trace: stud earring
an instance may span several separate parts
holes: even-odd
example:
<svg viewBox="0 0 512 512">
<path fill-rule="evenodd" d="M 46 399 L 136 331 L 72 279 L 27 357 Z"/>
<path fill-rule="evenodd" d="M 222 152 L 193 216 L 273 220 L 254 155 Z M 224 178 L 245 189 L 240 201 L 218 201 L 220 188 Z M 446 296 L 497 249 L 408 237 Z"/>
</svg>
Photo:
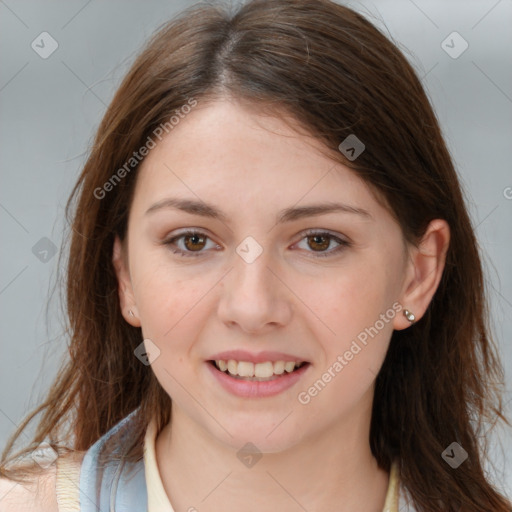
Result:
<svg viewBox="0 0 512 512">
<path fill-rule="evenodd" d="M 415 315 L 411 312 L 409 310 L 405 309 L 404 311 L 404 315 L 411 324 L 413 324 L 414 323 L 416 319 Z"/>
<path fill-rule="evenodd" d="M 135 316 L 131 309 L 130 308 L 128 312 L 130 316 L 134 317 Z"/>
</svg>

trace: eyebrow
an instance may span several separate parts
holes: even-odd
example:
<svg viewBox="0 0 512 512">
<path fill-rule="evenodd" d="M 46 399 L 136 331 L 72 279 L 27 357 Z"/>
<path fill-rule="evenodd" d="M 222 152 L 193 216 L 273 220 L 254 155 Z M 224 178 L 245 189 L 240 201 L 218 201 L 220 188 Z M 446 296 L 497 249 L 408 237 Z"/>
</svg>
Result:
<svg viewBox="0 0 512 512">
<path fill-rule="evenodd" d="M 355 214 L 366 218 L 371 219 L 372 215 L 366 210 L 341 203 L 328 202 L 321 204 L 315 204 L 299 207 L 291 207 L 280 211 L 277 216 L 277 223 L 282 223 L 289 222 L 312 216 L 317 216 L 325 214 L 337 212 Z M 177 209 L 190 214 L 202 216 L 220 220 L 227 223 L 229 218 L 219 209 L 215 206 L 204 202 L 189 199 L 173 198 L 166 198 L 152 205 L 145 213 L 145 215 L 164 209 Z"/>
</svg>

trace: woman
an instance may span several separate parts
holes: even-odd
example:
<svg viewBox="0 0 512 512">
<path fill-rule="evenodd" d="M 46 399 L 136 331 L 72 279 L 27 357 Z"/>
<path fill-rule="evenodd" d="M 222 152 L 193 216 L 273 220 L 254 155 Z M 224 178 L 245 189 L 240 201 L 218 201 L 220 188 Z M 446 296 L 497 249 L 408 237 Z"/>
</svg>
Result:
<svg viewBox="0 0 512 512">
<path fill-rule="evenodd" d="M 159 30 L 133 65 L 104 116 L 88 160 L 68 202 L 68 213 L 74 205 L 67 293 L 72 338 L 69 359 L 45 400 L 20 427 L 3 452 L 2 487 L 20 481 L 2 502 L 8 511 L 21 504 L 42 510 L 171 510 L 446 511 L 511 511 L 511 504 L 485 479 L 477 432 L 484 420 L 503 416 L 497 387 L 503 374 L 487 330 L 482 271 L 476 241 L 454 168 L 431 107 L 418 78 L 399 50 L 361 15 L 327 0 L 254 0 L 232 14 L 211 6 L 191 8 Z M 56 457 L 36 455 L 37 465 L 8 467 L 8 453 L 30 418 L 44 410 L 33 444 L 24 454 L 49 437 Z"/>
</svg>

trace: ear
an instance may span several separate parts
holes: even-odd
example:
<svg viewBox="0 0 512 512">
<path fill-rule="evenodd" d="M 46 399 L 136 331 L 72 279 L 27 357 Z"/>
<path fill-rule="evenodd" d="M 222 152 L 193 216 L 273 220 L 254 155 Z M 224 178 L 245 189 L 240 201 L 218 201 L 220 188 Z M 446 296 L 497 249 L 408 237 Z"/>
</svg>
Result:
<svg viewBox="0 0 512 512">
<path fill-rule="evenodd" d="M 123 244 L 117 234 L 114 241 L 112 261 L 114 266 L 118 282 L 118 291 L 122 315 L 129 324 L 135 327 L 140 327 L 141 325 L 133 291 L 128 266 L 126 261 L 125 250 Z M 131 309 L 133 317 L 129 312 Z"/>
<path fill-rule="evenodd" d="M 424 315 L 439 285 L 445 266 L 446 256 L 450 239 L 450 230 L 446 220 L 436 219 L 430 222 L 424 235 L 418 245 L 413 247 L 409 251 L 409 259 L 406 270 L 406 276 L 400 301 L 403 307 L 413 313 L 417 322 Z M 396 330 L 404 329 L 412 325 L 404 315 L 396 315 L 393 323 Z"/>
</svg>

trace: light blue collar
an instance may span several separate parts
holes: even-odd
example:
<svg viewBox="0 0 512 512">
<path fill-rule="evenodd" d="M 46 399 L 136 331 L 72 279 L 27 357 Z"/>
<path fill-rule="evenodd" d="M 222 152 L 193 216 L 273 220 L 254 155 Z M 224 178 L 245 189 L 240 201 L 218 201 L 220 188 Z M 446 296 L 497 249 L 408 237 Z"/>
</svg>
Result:
<svg viewBox="0 0 512 512">
<path fill-rule="evenodd" d="M 138 410 L 136 409 L 107 432 L 88 449 L 82 461 L 80 476 L 80 512 L 147 512 L 147 490 L 145 476 L 145 467 L 143 458 L 134 464 L 123 460 L 123 450 L 127 444 L 127 440 L 133 439 L 133 428 L 135 416 Z M 112 455 L 107 458 L 104 452 L 108 441 L 108 446 L 113 446 Z M 99 482 L 99 494 L 95 491 Z"/>
</svg>

